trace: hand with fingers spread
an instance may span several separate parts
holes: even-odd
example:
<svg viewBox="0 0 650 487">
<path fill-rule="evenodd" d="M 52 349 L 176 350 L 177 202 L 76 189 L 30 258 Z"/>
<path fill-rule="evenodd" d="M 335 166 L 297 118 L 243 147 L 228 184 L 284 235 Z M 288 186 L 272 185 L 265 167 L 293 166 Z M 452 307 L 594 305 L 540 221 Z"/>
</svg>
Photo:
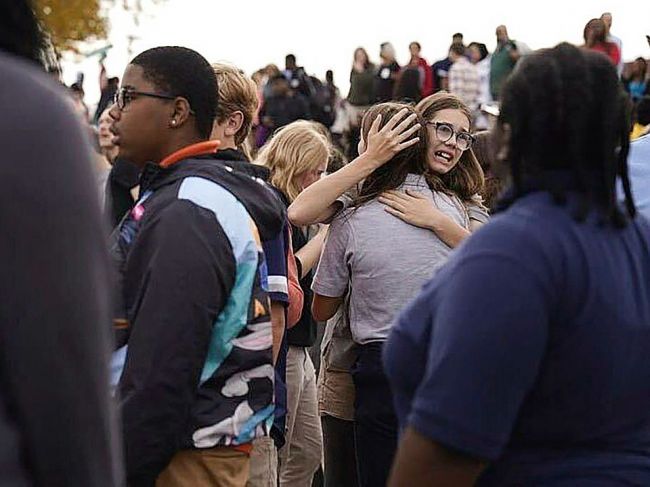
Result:
<svg viewBox="0 0 650 487">
<path fill-rule="evenodd" d="M 379 201 L 387 206 L 385 210 L 389 213 L 412 225 L 431 230 L 434 230 L 434 223 L 441 217 L 446 215 L 434 206 L 433 202 L 428 199 L 421 193 L 414 191 L 407 190 L 406 192 L 396 191 L 389 191 L 383 194 L 379 197 Z"/>
<path fill-rule="evenodd" d="M 417 114 L 413 113 L 405 118 L 410 109 L 404 108 L 394 116 L 380 129 L 382 118 L 380 114 L 374 119 L 365 142 L 365 151 L 364 156 L 374 161 L 377 167 L 381 166 L 387 162 L 399 152 L 419 142 L 419 137 L 413 135 L 421 129 L 421 123 L 415 123 L 417 119 Z"/>
</svg>

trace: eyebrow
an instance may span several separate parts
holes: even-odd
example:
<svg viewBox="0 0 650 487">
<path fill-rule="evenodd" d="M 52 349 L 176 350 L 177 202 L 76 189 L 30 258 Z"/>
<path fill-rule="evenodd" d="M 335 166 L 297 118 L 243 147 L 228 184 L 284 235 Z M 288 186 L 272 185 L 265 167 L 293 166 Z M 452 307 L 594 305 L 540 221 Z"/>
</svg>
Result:
<svg viewBox="0 0 650 487">
<path fill-rule="evenodd" d="M 470 129 L 468 128 L 462 127 L 459 129 L 457 129 L 457 128 L 453 123 L 441 120 L 437 121 L 433 123 L 440 123 L 448 125 L 452 127 L 453 129 L 461 132 L 470 133 Z"/>
</svg>

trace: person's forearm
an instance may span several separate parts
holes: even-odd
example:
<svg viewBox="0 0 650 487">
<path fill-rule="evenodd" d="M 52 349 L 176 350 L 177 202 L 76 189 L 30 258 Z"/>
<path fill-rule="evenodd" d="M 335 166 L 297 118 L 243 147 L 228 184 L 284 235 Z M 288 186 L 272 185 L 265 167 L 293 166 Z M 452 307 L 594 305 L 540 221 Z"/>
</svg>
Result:
<svg viewBox="0 0 650 487">
<path fill-rule="evenodd" d="M 377 162 L 363 154 L 336 172 L 323 178 L 302 191 L 288 209 L 288 216 L 293 225 L 302 226 L 326 221 L 331 218 L 336 210 L 336 199 L 371 174 L 378 166 Z"/>
<path fill-rule="evenodd" d="M 275 365 L 281 347 L 281 343 L 284 335 L 285 327 L 285 309 L 283 304 L 278 302 L 271 302 L 271 309 L 272 333 L 272 342 L 273 364 Z"/>
<path fill-rule="evenodd" d="M 319 231 L 308 243 L 295 253 L 296 258 L 300 260 L 301 275 L 298 277 L 302 279 L 316 266 L 319 261 L 325 238 L 327 232 Z"/>
<path fill-rule="evenodd" d="M 401 439 L 388 482 L 388 487 L 409 487 L 415 485 L 422 485 L 464 487 L 473 486 L 486 465 L 485 462 L 452 451 L 422 435 L 412 428 L 407 427 Z"/>
<path fill-rule="evenodd" d="M 471 232 L 459 225 L 446 215 L 441 214 L 435 218 L 429 226 L 429 229 L 435 233 L 445 244 L 451 248 L 455 248 L 466 238 L 471 235 Z"/>
</svg>

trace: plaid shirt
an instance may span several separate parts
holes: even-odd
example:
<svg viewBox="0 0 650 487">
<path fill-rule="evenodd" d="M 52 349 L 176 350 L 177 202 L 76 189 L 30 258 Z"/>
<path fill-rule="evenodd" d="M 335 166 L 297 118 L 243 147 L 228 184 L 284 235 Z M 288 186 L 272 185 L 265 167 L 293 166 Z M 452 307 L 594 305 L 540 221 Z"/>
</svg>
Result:
<svg viewBox="0 0 650 487">
<path fill-rule="evenodd" d="M 450 68 L 448 77 L 449 83 L 449 91 L 461 98 L 464 103 L 472 110 L 478 109 L 478 100 L 480 91 L 479 76 L 477 68 L 464 57 L 460 57 Z"/>
</svg>

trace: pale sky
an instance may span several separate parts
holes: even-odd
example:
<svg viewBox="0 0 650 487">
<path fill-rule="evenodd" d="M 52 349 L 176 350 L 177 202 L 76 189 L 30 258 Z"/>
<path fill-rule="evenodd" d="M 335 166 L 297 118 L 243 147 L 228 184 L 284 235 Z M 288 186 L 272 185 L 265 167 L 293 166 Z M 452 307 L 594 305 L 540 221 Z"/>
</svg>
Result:
<svg viewBox="0 0 650 487">
<path fill-rule="evenodd" d="M 367 49 L 373 62 L 379 62 L 379 44 L 386 41 L 394 43 L 400 64 L 408 61 L 408 43 L 417 40 L 422 44 L 422 54 L 430 63 L 445 57 L 454 32 L 462 32 L 466 43 L 476 41 L 485 43 L 490 51 L 495 48 L 495 27 L 505 23 L 512 39 L 523 41 L 534 49 L 549 47 L 563 41 L 582 44 L 582 32 L 587 21 L 608 11 L 613 13 L 612 33 L 623 40 L 623 58 L 628 61 L 640 56 L 650 57 L 650 49 L 644 35 L 650 35 L 650 2 L 643 0 L 612 1 L 592 0 L 544 0 L 540 2 L 505 0 L 467 0 L 460 2 L 361 0 L 274 0 L 225 1 L 221 0 L 168 0 L 160 5 L 149 7 L 137 27 L 131 18 L 118 10 L 111 12 L 111 33 L 108 41 L 114 45 L 105 62 L 110 76 L 120 76 L 131 57 L 148 48 L 164 45 L 181 45 L 197 50 L 210 61 L 230 61 L 249 74 L 269 63 L 275 63 L 283 70 L 285 54 L 292 52 L 310 74 L 323 78 L 327 69 L 333 69 L 336 82 L 344 96 L 347 92 L 353 51 L 359 45 Z M 63 64 L 65 82 L 73 82 L 77 71 L 85 72 L 87 101 L 91 105 L 98 100 L 97 59 L 67 56 Z M 127 52 L 127 36 L 135 36 L 132 55 Z M 102 42 L 87 47 L 88 52 L 107 43 Z"/>
</svg>

